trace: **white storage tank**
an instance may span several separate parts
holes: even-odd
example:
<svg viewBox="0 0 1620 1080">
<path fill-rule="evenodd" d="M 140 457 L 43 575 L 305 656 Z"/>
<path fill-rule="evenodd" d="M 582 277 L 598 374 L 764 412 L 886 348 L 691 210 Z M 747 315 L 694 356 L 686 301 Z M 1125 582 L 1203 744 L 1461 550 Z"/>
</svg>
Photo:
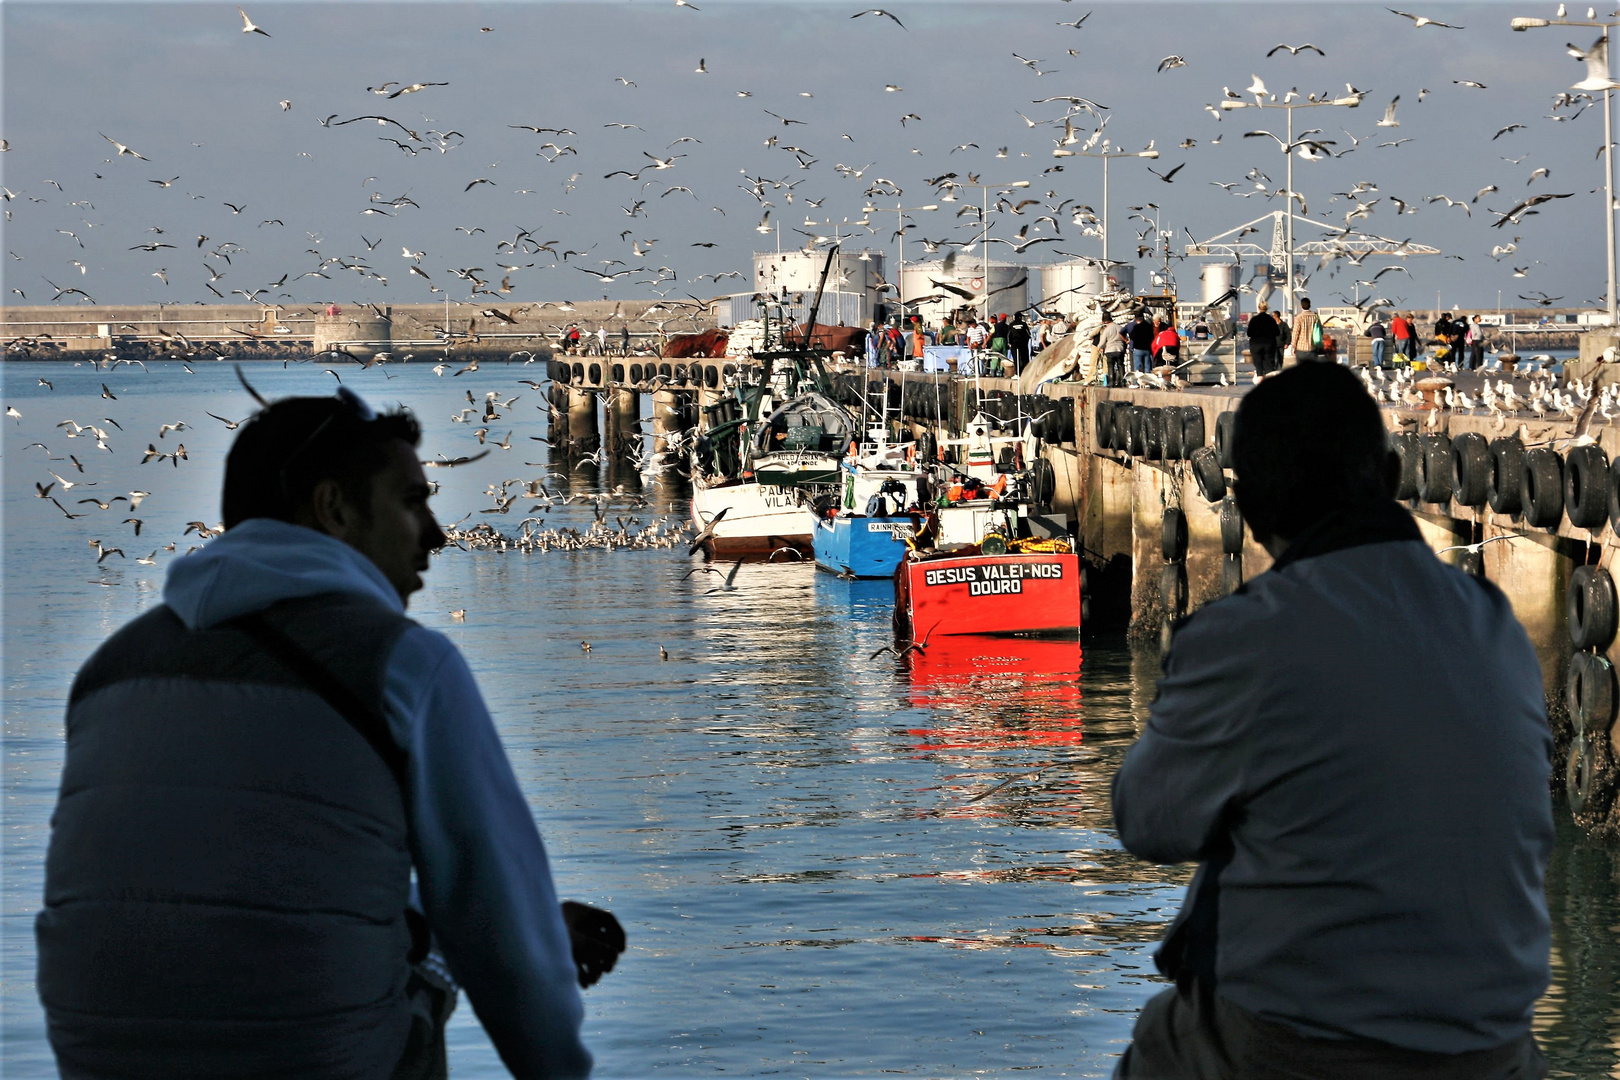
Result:
<svg viewBox="0 0 1620 1080">
<path fill-rule="evenodd" d="M 779 297 L 784 289 L 794 301 L 803 293 L 805 302 L 815 295 L 827 257 L 825 252 L 812 252 L 797 249 L 783 252 L 756 252 L 753 256 L 754 267 L 753 290 Z M 825 288 L 828 293 L 854 293 L 873 297 L 884 270 L 884 257 L 880 251 L 841 252 L 833 257 Z"/>
<path fill-rule="evenodd" d="M 1201 292 L 1201 303 L 1207 305 L 1213 303 L 1228 292 L 1237 289 L 1242 283 L 1242 264 L 1238 262 L 1207 263 L 1200 271 Z M 1234 293 L 1231 299 L 1208 311 L 1208 316 L 1224 318 L 1236 321 L 1239 309 L 1239 294 Z"/>
<path fill-rule="evenodd" d="M 1043 310 L 1060 312 L 1065 315 L 1075 314 L 1086 306 L 1086 301 L 1103 293 L 1123 291 L 1134 292 L 1134 266 L 1116 265 L 1105 273 L 1100 261 L 1077 259 L 1040 267 L 1042 305 Z"/>
<path fill-rule="evenodd" d="M 952 273 L 946 274 L 942 260 L 905 264 L 900 285 L 906 301 L 926 300 L 915 308 L 929 323 L 936 323 L 959 306 L 970 306 L 975 317 L 985 311 L 983 304 L 988 289 L 990 315 L 1005 314 L 1011 316 L 1029 306 L 1031 267 L 1020 263 L 990 261 L 987 271 L 983 262 L 968 255 L 958 255 Z"/>
</svg>

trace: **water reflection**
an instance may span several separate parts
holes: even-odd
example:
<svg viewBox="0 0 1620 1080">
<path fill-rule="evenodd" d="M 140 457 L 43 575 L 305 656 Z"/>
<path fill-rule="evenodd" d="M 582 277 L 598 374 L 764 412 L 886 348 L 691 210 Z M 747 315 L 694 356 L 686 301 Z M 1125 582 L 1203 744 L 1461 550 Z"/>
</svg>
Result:
<svg viewBox="0 0 1620 1080">
<path fill-rule="evenodd" d="M 1558 814 L 1559 837 L 1548 872 L 1548 897 L 1553 926 L 1552 983 L 1535 1011 L 1534 1029 L 1553 1067 L 1550 1077 L 1620 1077 L 1620 949 L 1616 949 L 1620 925 L 1620 848 L 1584 836 L 1564 812 Z"/>
</svg>

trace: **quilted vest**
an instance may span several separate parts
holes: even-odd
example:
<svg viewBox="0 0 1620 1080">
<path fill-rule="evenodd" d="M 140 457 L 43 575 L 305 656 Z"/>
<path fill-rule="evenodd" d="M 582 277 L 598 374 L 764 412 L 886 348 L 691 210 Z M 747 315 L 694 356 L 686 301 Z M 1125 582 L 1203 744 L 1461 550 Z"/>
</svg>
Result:
<svg viewBox="0 0 1620 1080">
<path fill-rule="evenodd" d="M 70 693 L 65 764 L 46 865 L 44 906 L 37 918 L 38 986 L 63 1077 L 388 1077 L 404 1051 L 412 1017 L 405 990 L 411 937 L 406 921 L 411 862 L 406 809 L 399 784 L 372 746 L 320 696 L 231 624 L 191 631 L 168 607 L 158 607 L 118 631 L 83 666 Z M 361 699 L 381 706 L 386 659 L 410 620 L 369 599 L 331 595 L 283 602 L 263 613 Z"/>
</svg>

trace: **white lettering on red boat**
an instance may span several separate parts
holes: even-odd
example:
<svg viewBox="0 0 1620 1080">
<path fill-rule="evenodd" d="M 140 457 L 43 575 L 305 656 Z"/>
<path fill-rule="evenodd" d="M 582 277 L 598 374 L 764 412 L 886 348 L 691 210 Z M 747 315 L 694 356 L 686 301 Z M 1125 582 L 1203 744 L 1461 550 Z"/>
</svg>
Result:
<svg viewBox="0 0 1620 1080">
<path fill-rule="evenodd" d="M 1024 579 L 1060 579 L 1064 576 L 1062 562 L 1021 563 L 999 563 L 944 567 L 925 570 L 924 580 L 925 586 L 938 586 L 966 583 L 970 585 L 970 595 L 993 595 L 1001 593 L 1017 593 L 1022 591 L 1021 584 Z M 990 586 L 1008 586 L 995 589 Z"/>
</svg>

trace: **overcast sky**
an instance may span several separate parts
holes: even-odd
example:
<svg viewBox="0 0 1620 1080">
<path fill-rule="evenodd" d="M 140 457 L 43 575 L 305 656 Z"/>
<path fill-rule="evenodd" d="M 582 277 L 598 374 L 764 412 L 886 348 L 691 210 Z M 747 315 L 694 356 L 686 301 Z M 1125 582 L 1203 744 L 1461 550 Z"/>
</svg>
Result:
<svg viewBox="0 0 1620 1080">
<path fill-rule="evenodd" d="M 1295 182 L 1311 216 L 1343 226 L 1355 184 L 1376 185 L 1358 229 L 1443 249 L 1379 280 L 1377 291 L 1405 305 L 1524 306 L 1519 294 L 1564 297 L 1559 306 L 1600 305 L 1605 288 L 1602 177 L 1603 108 L 1552 105 L 1587 69 L 1564 51 L 1597 36 L 1586 27 L 1509 32 L 1513 14 L 1552 16 L 1555 4 L 1422 4 L 1416 12 L 1466 29 L 1419 28 L 1377 3 L 894 3 L 895 21 L 843 2 L 607 0 L 597 3 L 247 3 L 248 16 L 271 36 L 245 32 L 234 3 L 4 3 L 5 301 L 49 303 L 58 288 L 78 288 L 103 303 L 215 301 L 248 293 L 275 303 L 467 300 L 466 269 L 514 302 L 740 292 L 740 281 L 705 276 L 751 270 L 750 252 L 774 247 L 776 234 L 755 231 L 767 208 L 786 248 L 806 243 L 804 221 L 857 221 L 878 177 L 897 185 L 907 207 L 939 202 L 941 211 L 912 214 L 906 256 L 920 257 L 923 239 L 969 241 L 977 231 L 977 190 L 946 203 L 926 181 L 950 172 L 992 183 L 1026 180 L 1062 230 L 1056 235 L 1039 204 L 992 216 L 992 235 L 1059 236 L 1019 257 L 1034 262 L 1101 253 L 1100 239 L 1072 222 L 1076 203 L 1101 210 L 1101 162 L 1051 156 L 1069 105 L 1035 99 L 1078 94 L 1106 107 L 1108 138 L 1132 151 L 1154 140 L 1162 157 L 1111 166 L 1111 254 L 1134 261 L 1139 222 L 1128 208 L 1156 202 L 1162 227 L 1204 238 L 1282 207 L 1245 177 L 1255 167 L 1280 189 L 1285 167 L 1277 142 L 1244 132 L 1284 129 L 1281 112 L 1237 111 L 1219 120 L 1204 108 L 1260 76 L 1272 92 L 1366 90 L 1363 106 L 1298 111 L 1295 134 L 1318 126 L 1338 157 L 1297 164 Z M 1306 292 L 1323 305 L 1396 259 L 1317 270 Z M 855 242 L 894 253 L 894 211 L 872 215 Z M 1573 193 L 1499 229 L 1495 214 L 1536 193 Z M 526 229 L 550 251 L 497 249 Z M 1197 294 L 1197 261 L 1176 265 L 1183 293 Z M 1308 42 L 1326 52 L 1266 56 L 1275 44 Z M 366 88 L 442 82 L 392 99 Z M 577 268 L 637 272 L 603 284 Z M 1397 94 L 1399 127 L 1374 126 Z M 1083 136 L 1096 122 L 1081 112 L 1071 118 Z M 398 123 L 339 123 L 371 113 Z M 109 137 L 143 156 L 119 155 Z"/>
</svg>

